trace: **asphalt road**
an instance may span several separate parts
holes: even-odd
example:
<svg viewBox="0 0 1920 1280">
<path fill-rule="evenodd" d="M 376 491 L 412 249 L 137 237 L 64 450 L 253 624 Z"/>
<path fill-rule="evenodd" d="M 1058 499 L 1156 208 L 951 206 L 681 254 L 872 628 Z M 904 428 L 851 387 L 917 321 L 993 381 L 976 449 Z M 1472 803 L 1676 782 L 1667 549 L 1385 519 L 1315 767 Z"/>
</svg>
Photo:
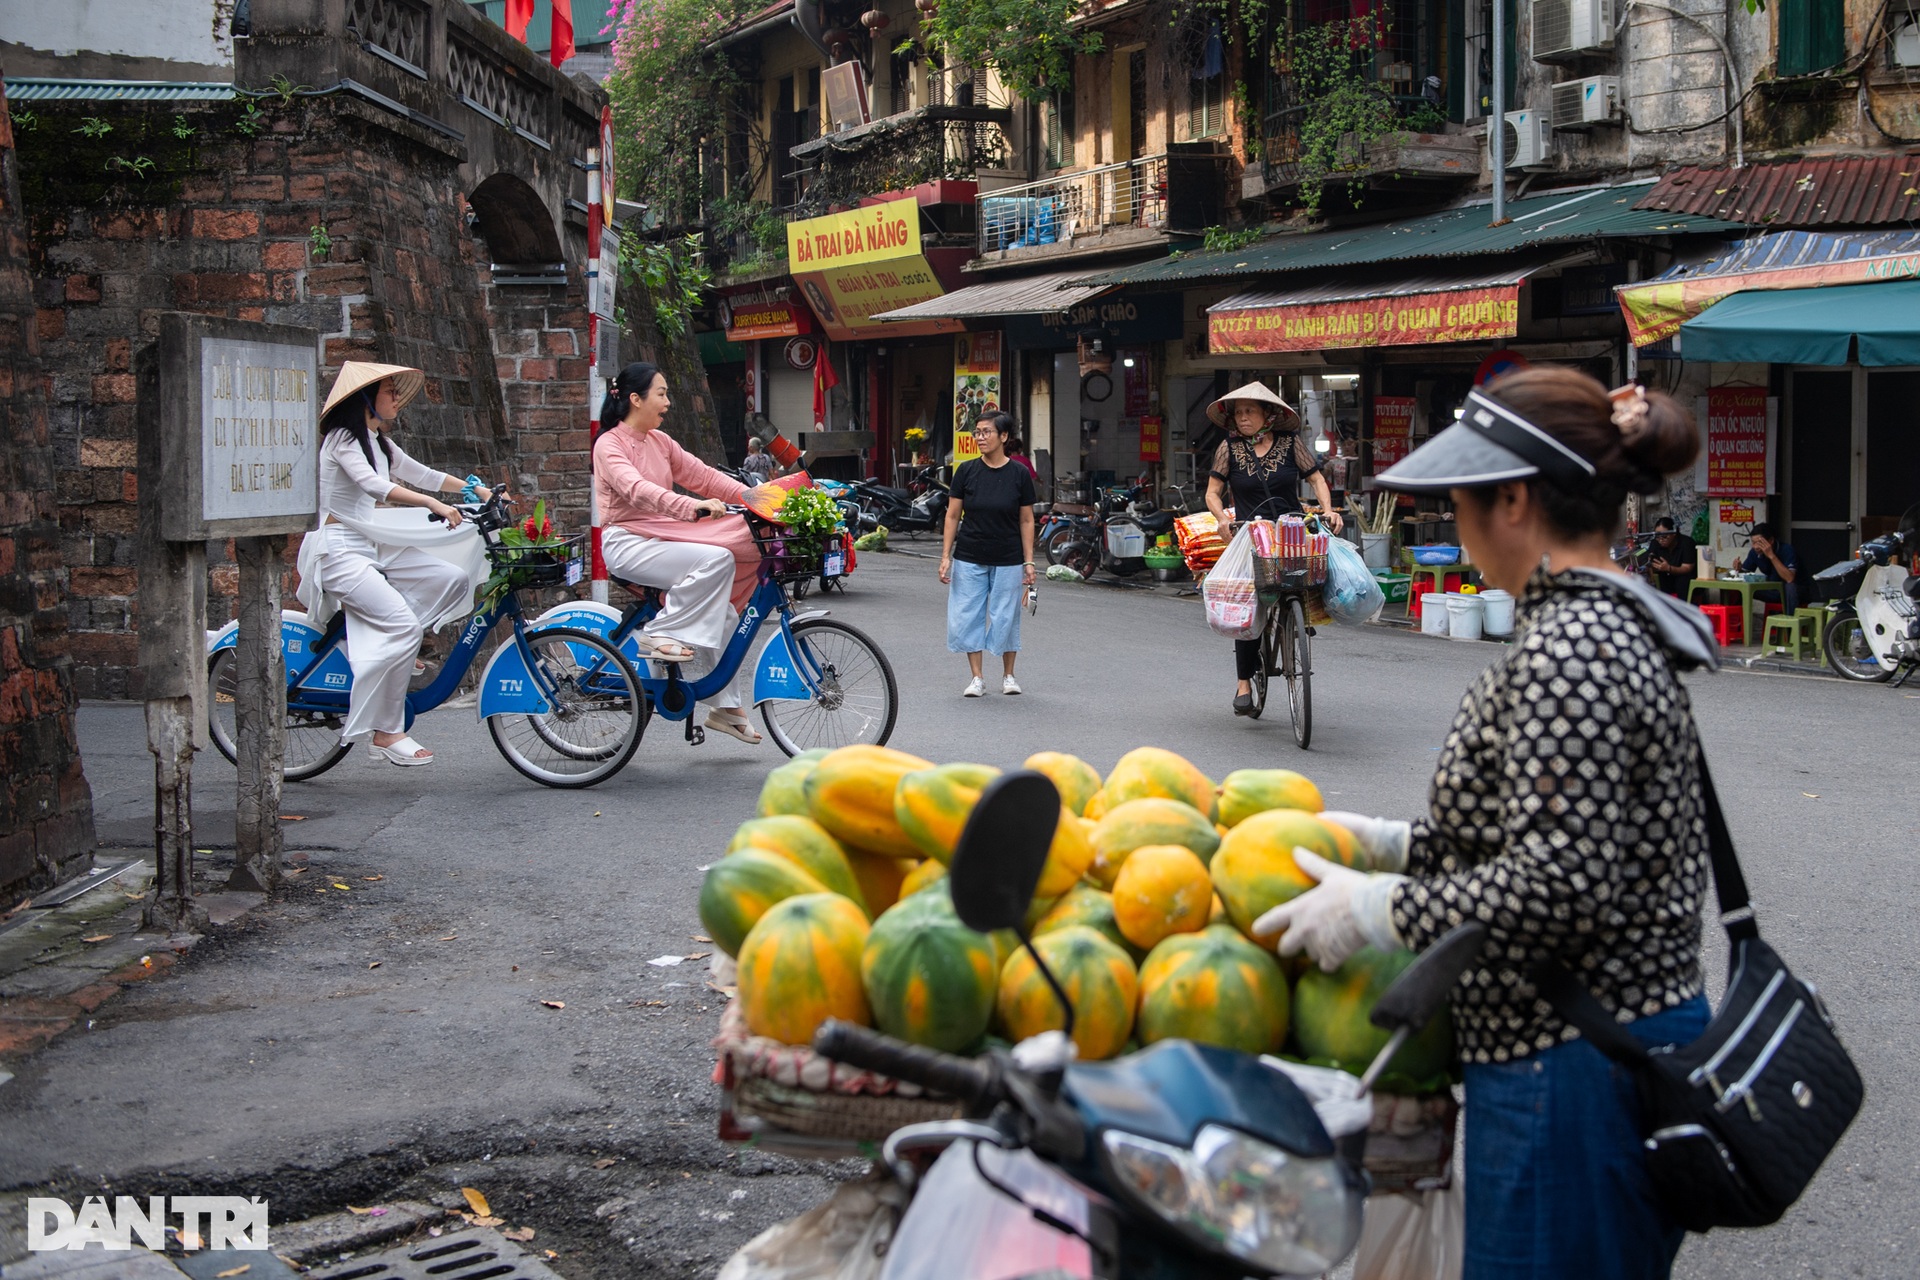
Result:
<svg viewBox="0 0 1920 1280">
<path fill-rule="evenodd" d="M 555 1266 L 570 1277 L 709 1277 L 732 1249 L 849 1173 L 728 1150 L 714 1139 L 710 1038 L 720 1010 L 700 964 L 654 968 L 648 958 L 704 950 L 694 906 L 702 867 L 718 856 L 779 753 L 716 737 L 694 750 L 658 723 L 624 774 L 588 793 L 548 792 L 512 773 L 468 711 L 427 715 L 415 733 L 441 754 L 430 770 L 399 770 L 355 756 L 319 781 L 287 788 L 288 847 L 310 851 L 312 869 L 275 900 L 193 951 L 170 977 L 129 992 L 25 1063 L 0 1092 L 0 1188 L 265 1194 L 278 1221 L 401 1195 L 450 1197 L 459 1185 L 476 1185 L 562 1254 Z M 1803 1202 L 1774 1230 L 1689 1239 L 1676 1273 L 1691 1280 L 1784 1276 L 1910 1277 L 1920 1272 L 1920 1096 L 1909 1085 L 1920 1048 L 1914 853 L 1920 846 L 1920 692 L 1733 671 L 1688 680 L 1767 937 L 1825 996 L 1867 1080 L 1868 1106 Z M 1433 758 L 1465 685 L 1498 650 L 1377 629 L 1323 629 L 1316 653 L 1314 749 L 1299 753 L 1283 719 L 1233 719 L 1229 646 L 1205 630 L 1197 603 L 1145 591 L 1045 584 L 1019 665 L 1025 696 L 961 700 L 964 660 L 944 652 L 943 593 L 926 558 L 874 555 L 829 607 L 882 642 L 900 679 L 903 711 L 892 744 L 931 758 L 1012 765 L 1040 748 L 1074 751 L 1104 769 L 1128 748 L 1149 743 L 1180 751 L 1216 777 L 1236 767 L 1286 765 L 1309 773 L 1337 807 L 1408 816 L 1423 803 Z M 88 705 L 79 725 L 103 839 L 138 847 L 150 833 L 151 774 L 137 706 Z M 195 770 L 202 844 L 231 842 L 233 770 L 209 752 Z"/>
</svg>

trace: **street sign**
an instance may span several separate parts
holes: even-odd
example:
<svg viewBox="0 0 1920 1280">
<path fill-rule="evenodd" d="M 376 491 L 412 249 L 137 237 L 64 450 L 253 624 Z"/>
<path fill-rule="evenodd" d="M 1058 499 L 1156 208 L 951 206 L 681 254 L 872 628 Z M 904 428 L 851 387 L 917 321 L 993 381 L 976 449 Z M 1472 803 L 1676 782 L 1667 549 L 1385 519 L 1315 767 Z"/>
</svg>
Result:
<svg viewBox="0 0 1920 1280">
<path fill-rule="evenodd" d="M 620 234 L 610 223 L 601 227 L 597 273 L 594 277 L 595 295 L 593 302 L 594 313 L 610 323 L 615 318 L 615 302 L 619 263 L 619 246 Z"/>
<path fill-rule="evenodd" d="M 316 334 L 307 330 L 169 312 L 160 319 L 159 364 L 161 447 L 159 479 L 176 497 L 164 505 L 162 537 L 179 542 L 292 533 L 312 529 L 318 509 L 317 382 Z"/>
</svg>

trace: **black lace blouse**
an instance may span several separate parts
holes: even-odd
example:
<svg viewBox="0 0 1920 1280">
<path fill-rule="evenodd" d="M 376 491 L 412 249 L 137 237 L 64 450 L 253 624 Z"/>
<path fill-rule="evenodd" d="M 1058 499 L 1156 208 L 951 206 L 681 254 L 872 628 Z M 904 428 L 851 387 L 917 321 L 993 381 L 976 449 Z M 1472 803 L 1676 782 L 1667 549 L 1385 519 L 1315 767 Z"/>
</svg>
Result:
<svg viewBox="0 0 1920 1280">
<path fill-rule="evenodd" d="M 1264 456 L 1255 452 L 1253 442 L 1233 436 L 1219 444 L 1210 474 L 1227 484 L 1236 519 L 1267 518 L 1303 510 L 1297 491 L 1300 480 L 1321 470 L 1319 462 L 1300 434 L 1289 432 L 1277 434 Z"/>
</svg>

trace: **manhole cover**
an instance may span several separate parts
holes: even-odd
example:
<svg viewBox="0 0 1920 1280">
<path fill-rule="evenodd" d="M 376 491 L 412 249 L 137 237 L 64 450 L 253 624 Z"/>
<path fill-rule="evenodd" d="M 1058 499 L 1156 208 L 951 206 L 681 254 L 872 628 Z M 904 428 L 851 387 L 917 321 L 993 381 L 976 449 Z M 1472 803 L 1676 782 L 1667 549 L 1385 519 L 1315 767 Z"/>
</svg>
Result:
<svg viewBox="0 0 1920 1280">
<path fill-rule="evenodd" d="M 490 1228 L 474 1228 L 307 1272 L 311 1280 L 563 1280 L 559 1275 Z"/>
</svg>

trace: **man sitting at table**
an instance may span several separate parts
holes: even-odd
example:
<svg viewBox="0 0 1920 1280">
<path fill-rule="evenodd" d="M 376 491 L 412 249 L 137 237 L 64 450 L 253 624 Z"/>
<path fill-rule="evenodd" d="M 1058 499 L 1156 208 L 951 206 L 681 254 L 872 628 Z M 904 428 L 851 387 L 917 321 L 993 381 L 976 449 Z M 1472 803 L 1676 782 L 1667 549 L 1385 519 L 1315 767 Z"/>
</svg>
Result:
<svg viewBox="0 0 1920 1280">
<path fill-rule="evenodd" d="M 1654 538 L 1648 563 L 1655 584 L 1660 591 L 1685 600 L 1690 583 L 1696 575 L 1698 546 L 1689 536 L 1679 534 L 1674 520 L 1663 515 L 1654 525 Z"/>
<path fill-rule="evenodd" d="M 1797 574 L 1797 559 L 1791 546 L 1778 541 L 1774 526 L 1769 521 L 1754 524 L 1749 536 L 1750 549 L 1741 566 L 1743 572 L 1760 572 L 1771 582 L 1779 583 L 1785 611 L 1790 614 L 1798 607 Z M 1756 589 L 1756 596 L 1766 589 Z"/>
</svg>

